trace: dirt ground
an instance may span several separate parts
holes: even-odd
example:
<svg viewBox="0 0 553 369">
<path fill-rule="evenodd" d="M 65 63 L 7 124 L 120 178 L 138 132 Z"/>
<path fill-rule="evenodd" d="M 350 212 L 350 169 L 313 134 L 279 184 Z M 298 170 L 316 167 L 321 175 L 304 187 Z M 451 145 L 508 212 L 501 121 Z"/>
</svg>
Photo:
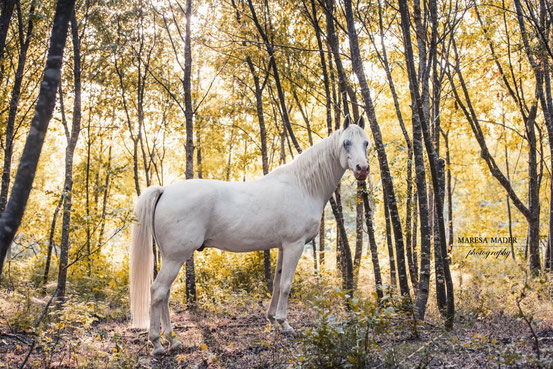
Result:
<svg viewBox="0 0 553 369">
<path fill-rule="evenodd" d="M 131 329 L 126 323 L 107 322 L 94 324 L 84 335 L 74 337 L 66 333 L 61 334 L 59 342 L 54 342 L 56 349 L 49 349 L 44 343 L 37 344 L 27 362 L 27 367 L 50 368 L 94 368 L 98 367 L 121 368 L 277 368 L 298 367 L 299 333 L 295 336 L 283 336 L 265 321 L 265 301 L 252 301 L 248 307 L 234 310 L 230 306 L 225 313 L 181 310 L 173 312 L 174 329 L 184 346 L 181 350 L 158 357 L 150 356 L 151 346 L 148 342 L 146 332 Z M 440 318 L 430 316 L 424 325 L 419 326 L 417 339 L 408 329 L 397 329 L 391 333 L 375 338 L 381 347 L 376 367 L 387 368 L 393 367 L 404 368 L 424 367 L 435 368 L 464 368 L 539 367 L 531 362 L 537 357 L 535 342 L 537 338 L 541 359 L 553 361 L 553 328 L 550 322 L 538 322 L 533 325 L 536 337 L 531 332 L 524 319 L 504 315 L 468 321 L 459 316 L 452 331 L 443 331 Z M 0 368 L 18 368 L 25 358 L 33 341 L 33 336 L 19 333 L 10 333 L 6 326 L 0 329 Z M 289 315 L 291 324 L 299 330 L 313 325 L 313 316 L 309 309 L 297 303 L 292 303 Z"/>
</svg>

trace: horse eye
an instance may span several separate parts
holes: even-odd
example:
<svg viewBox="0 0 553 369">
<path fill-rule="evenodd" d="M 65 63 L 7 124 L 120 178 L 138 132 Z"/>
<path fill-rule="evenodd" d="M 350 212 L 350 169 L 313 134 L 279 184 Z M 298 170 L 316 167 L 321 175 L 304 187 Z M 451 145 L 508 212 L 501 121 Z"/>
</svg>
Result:
<svg viewBox="0 0 553 369">
<path fill-rule="evenodd" d="M 364 141 L 364 143 L 365 149 L 368 145 L 368 141 Z"/>
<path fill-rule="evenodd" d="M 351 144 L 351 141 L 347 139 L 345 140 L 344 140 L 343 144 L 344 148 L 348 148 Z"/>
</svg>

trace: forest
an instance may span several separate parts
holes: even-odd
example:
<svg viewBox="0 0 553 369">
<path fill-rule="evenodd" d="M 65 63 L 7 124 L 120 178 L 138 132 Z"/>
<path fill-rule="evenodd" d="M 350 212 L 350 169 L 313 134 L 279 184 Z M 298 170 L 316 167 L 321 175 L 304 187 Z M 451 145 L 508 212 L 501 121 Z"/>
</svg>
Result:
<svg viewBox="0 0 553 369">
<path fill-rule="evenodd" d="M 547 0 L 59 0 L 1 0 L 0 17 L 0 368 L 553 368 L 553 92 L 553 2 Z M 166 189 L 173 184 L 193 179 L 249 183 L 293 165 L 357 124 L 368 137 L 366 180 L 351 167 L 326 198 L 316 236 L 308 238 L 291 284 L 284 293 L 289 298 L 288 321 L 295 331 L 282 328 L 266 315 L 274 291 L 279 291 L 282 260 L 277 249 L 235 253 L 203 245 L 185 262 L 170 290 L 171 332 L 151 343 L 151 331 L 131 326 L 132 227 L 139 227 L 135 205 L 155 186 Z M 153 235 L 151 274 L 156 277 L 167 260 Z M 265 215 L 262 201 L 241 219 L 252 224 Z M 158 351 L 159 341 L 170 350 Z"/>
</svg>

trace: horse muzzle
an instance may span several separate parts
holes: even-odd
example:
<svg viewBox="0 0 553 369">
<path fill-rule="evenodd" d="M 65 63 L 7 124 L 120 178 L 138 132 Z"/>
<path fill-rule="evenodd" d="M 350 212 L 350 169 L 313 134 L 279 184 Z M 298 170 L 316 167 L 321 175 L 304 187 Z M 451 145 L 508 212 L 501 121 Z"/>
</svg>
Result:
<svg viewBox="0 0 553 369">
<path fill-rule="evenodd" d="M 362 164 L 357 164 L 353 170 L 353 173 L 356 179 L 361 181 L 365 180 L 369 172 L 369 165 L 365 163 L 364 165 Z"/>
<path fill-rule="evenodd" d="M 362 170 L 358 171 L 354 171 L 354 173 L 353 173 L 355 178 L 360 181 L 364 181 L 366 178 L 368 174 L 368 170 Z"/>
</svg>

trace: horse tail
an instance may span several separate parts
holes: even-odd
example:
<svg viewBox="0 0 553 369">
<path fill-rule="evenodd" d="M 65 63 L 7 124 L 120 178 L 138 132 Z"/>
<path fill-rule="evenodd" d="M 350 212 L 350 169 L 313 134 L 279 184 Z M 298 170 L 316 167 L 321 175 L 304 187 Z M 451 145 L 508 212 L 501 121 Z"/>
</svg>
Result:
<svg viewBox="0 0 553 369">
<path fill-rule="evenodd" d="M 149 324 L 150 290 L 150 286 L 152 282 L 153 270 L 153 251 L 152 247 L 153 227 L 153 216 L 157 202 L 163 191 L 163 187 L 157 186 L 151 186 L 144 191 L 138 199 L 134 212 L 136 220 L 132 227 L 132 242 L 130 260 L 130 300 L 132 323 L 132 328 L 147 328 Z"/>
</svg>

